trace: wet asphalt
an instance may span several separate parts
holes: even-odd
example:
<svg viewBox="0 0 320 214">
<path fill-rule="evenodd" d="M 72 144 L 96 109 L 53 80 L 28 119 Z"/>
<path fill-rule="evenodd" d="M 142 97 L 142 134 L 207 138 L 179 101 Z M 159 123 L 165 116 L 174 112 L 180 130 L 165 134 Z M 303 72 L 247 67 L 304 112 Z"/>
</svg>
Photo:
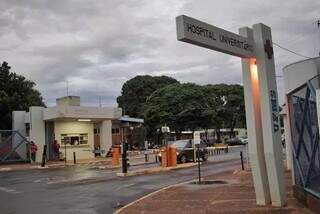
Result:
<svg viewBox="0 0 320 214">
<path fill-rule="evenodd" d="M 198 172 L 198 167 L 194 167 L 166 172 L 124 178 L 115 176 L 119 169 L 107 169 L 89 166 L 77 166 L 64 168 L 21 171 L 4 172 L 0 172 L 0 214 L 92 214 L 113 213 L 116 209 L 137 199 L 147 194 L 167 186 L 191 180 L 197 178 Z M 221 172 L 241 168 L 239 156 L 239 151 L 245 148 L 234 148 L 227 154 L 223 154 L 212 157 L 201 166 L 202 176 L 210 175 Z M 149 164 L 145 166 L 135 166 L 130 169 L 153 166 Z"/>
</svg>

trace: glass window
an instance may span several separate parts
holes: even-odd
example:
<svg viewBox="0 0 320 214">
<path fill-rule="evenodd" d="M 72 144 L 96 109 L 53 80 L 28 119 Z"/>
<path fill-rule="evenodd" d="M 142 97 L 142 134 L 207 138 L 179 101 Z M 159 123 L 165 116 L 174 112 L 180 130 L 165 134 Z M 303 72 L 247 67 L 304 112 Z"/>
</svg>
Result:
<svg viewBox="0 0 320 214">
<path fill-rule="evenodd" d="M 120 128 L 112 128 L 112 134 L 120 134 Z"/>
<path fill-rule="evenodd" d="M 66 145 L 64 144 L 72 146 L 88 144 L 88 134 L 86 133 L 82 134 L 61 134 L 61 144 L 64 145 Z"/>
<path fill-rule="evenodd" d="M 100 134 L 100 128 L 94 128 L 94 134 Z"/>
</svg>

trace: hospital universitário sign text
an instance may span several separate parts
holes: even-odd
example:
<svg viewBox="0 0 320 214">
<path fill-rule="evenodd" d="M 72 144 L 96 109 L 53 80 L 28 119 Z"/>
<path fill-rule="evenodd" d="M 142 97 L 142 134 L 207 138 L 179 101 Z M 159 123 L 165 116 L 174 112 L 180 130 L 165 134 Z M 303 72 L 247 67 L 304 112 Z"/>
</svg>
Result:
<svg viewBox="0 0 320 214">
<path fill-rule="evenodd" d="M 182 15 L 177 17 L 176 24 L 177 22 L 177 36 L 179 41 L 183 41 L 203 47 L 218 51 L 237 56 L 245 58 L 249 58 L 254 57 L 253 42 L 250 40 L 237 34 L 235 34 L 208 24 L 189 17 L 184 15 Z"/>
</svg>

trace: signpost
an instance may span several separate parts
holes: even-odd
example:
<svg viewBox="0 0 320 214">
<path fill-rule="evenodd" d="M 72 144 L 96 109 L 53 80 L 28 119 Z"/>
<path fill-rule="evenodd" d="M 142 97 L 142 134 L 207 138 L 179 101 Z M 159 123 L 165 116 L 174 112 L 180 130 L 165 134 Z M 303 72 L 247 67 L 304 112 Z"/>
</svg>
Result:
<svg viewBox="0 0 320 214">
<path fill-rule="evenodd" d="M 255 188 L 257 204 L 264 205 L 271 203 L 275 206 L 284 206 L 286 202 L 284 178 L 283 171 L 282 158 L 281 141 L 279 127 L 279 114 L 276 83 L 271 34 L 271 29 L 261 23 L 253 25 L 252 29 L 248 27 L 239 28 L 240 35 L 230 32 L 187 16 L 181 15 L 176 18 L 177 36 L 177 40 L 242 58 L 242 68 L 246 110 L 246 118 L 248 133 L 248 139 L 249 155 L 251 163 L 252 173 Z"/>
<path fill-rule="evenodd" d="M 221 52 L 240 57 L 245 58 L 249 58 L 254 57 L 253 40 L 219 28 L 200 21 L 184 15 L 176 17 L 177 31 L 177 40 L 182 41 L 189 43 L 206 48 Z"/>
<path fill-rule="evenodd" d="M 200 132 L 194 132 L 193 146 L 194 156 L 194 160 L 195 162 L 197 158 L 198 164 L 198 181 L 200 185 L 201 183 L 201 175 L 200 158 L 200 143 L 201 141 Z M 197 152 L 197 156 L 196 153 L 196 151 Z M 196 150 L 197 147 L 197 151 Z"/>
</svg>

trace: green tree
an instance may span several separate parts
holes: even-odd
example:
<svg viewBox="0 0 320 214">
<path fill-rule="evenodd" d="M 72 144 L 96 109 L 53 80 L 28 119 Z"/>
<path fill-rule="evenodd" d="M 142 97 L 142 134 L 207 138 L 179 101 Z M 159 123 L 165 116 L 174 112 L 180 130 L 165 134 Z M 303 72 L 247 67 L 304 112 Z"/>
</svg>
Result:
<svg viewBox="0 0 320 214">
<path fill-rule="evenodd" d="M 0 68 L 0 113 L 1 117 L 0 122 L 0 129 L 11 129 L 12 123 L 12 111 L 17 110 L 27 110 L 31 106 L 44 106 L 43 100 L 40 93 L 35 88 L 34 90 L 35 83 L 26 79 L 26 78 L 13 72 L 10 72 L 10 68 L 7 62 L 3 62 Z"/>
<path fill-rule="evenodd" d="M 214 103 L 215 110 L 211 107 L 216 113 L 212 119 L 211 127 L 214 127 L 217 131 L 217 137 L 220 142 L 220 128 L 230 128 L 230 137 L 234 137 L 234 127 L 245 127 L 245 113 L 243 87 L 239 85 L 215 84 L 217 85 L 206 85 L 204 88 L 205 93 L 209 100 L 212 100 L 208 103 Z"/>
<path fill-rule="evenodd" d="M 208 104 L 205 95 L 201 86 L 189 83 L 184 84 L 173 84 L 157 90 L 147 99 L 145 111 L 145 120 L 149 133 L 154 133 L 155 130 L 166 124 L 167 125 L 178 134 L 184 130 L 191 130 L 193 131 L 198 128 L 207 127 L 212 117 L 213 111 L 208 110 Z"/>
<path fill-rule="evenodd" d="M 164 76 L 157 76 L 153 77 L 148 75 L 142 76 L 137 76 L 129 80 L 123 85 L 121 95 L 117 99 L 118 104 L 123 110 L 125 114 L 134 117 L 144 117 L 144 106 L 148 97 L 156 90 L 163 87 L 174 83 L 178 83 L 178 81 L 170 77 Z"/>
</svg>

